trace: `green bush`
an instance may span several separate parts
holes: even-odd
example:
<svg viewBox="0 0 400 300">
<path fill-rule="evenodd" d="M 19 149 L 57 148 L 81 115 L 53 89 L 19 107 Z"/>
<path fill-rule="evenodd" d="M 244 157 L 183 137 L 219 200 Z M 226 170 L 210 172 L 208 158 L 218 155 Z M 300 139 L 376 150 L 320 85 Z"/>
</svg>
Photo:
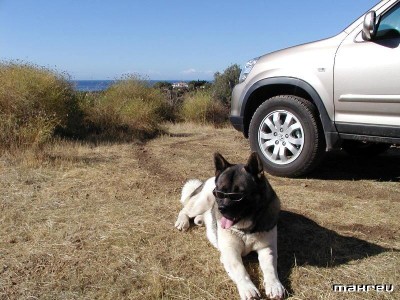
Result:
<svg viewBox="0 0 400 300">
<path fill-rule="evenodd" d="M 233 64 L 224 70 L 222 74 L 218 72 L 214 74 L 214 82 L 212 86 L 213 92 L 213 96 L 220 101 L 226 106 L 229 107 L 231 99 L 232 87 L 238 83 L 241 70 L 239 65 Z"/>
<path fill-rule="evenodd" d="M 227 109 L 220 101 L 213 98 L 210 91 L 203 91 L 199 90 L 191 93 L 186 94 L 181 110 L 181 115 L 183 120 L 189 122 L 193 122 L 203 124 L 213 124 L 217 126 L 222 124 L 227 121 L 228 113 Z"/>
<path fill-rule="evenodd" d="M 56 132 L 73 135 L 79 126 L 81 116 L 77 99 L 76 94 L 66 76 L 49 69 L 25 63 L 6 62 L 0 64 L 0 148 L 5 149 L 11 149 L 14 147 L 33 147 L 40 146 L 51 138 Z"/>
<path fill-rule="evenodd" d="M 160 90 L 150 87 L 146 81 L 139 78 L 137 76 L 131 75 L 119 80 L 103 93 L 84 102 L 82 107 L 85 113 L 85 125 L 89 132 L 104 138 L 110 139 L 133 139 L 137 138 L 142 139 L 152 137 L 162 131 L 161 123 L 170 117 L 172 110 L 165 100 L 163 95 Z"/>
</svg>

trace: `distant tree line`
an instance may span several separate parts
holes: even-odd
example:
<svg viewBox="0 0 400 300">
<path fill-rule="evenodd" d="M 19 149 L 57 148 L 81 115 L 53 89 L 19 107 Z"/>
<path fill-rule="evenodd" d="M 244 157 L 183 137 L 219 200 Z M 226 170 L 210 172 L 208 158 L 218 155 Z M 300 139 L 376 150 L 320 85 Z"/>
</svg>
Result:
<svg viewBox="0 0 400 300">
<path fill-rule="evenodd" d="M 196 80 L 198 81 L 193 80 L 188 82 L 188 90 L 191 91 L 201 88 L 208 88 L 212 85 L 211 84 L 209 81 L 203 80 Z M 153 87 L 156 88 L 163 90 L 172 90 L 173 88 L 173 84 L 167 81 L 159 81 L 154 84 Z"/>
<path fill-rule="evenodd" d="M 197 80 L 189 81 L 188 84 L 188 88 L 174 90 L 172 83 L 166 81 L 162 81 L 155 83 L 153 87 L 161 90 L 165 92 L 168 96 L 169 102 L 179 103 L 181 98 L 188 92 L 193 92 L 200 89 L 210 91 L 213 99 L 221 102 L 224 106 L 228 107 L 230 106 L 231 94 L 233 87 L 238 83 L 241 70 L 238 64 L 233 64 L 227 68 L 221 73 L 217 71 L 214 75 L 214 81 Z"/>
</svg>

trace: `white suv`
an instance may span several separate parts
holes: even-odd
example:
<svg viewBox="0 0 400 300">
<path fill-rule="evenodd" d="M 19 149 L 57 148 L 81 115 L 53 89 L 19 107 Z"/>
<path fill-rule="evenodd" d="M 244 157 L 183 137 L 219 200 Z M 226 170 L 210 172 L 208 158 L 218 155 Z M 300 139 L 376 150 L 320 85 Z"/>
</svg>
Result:
<svg viewBox="0 0 400 300">
<path fill-rule="evenodd" d="M 249 139 L 252 150 L 257 152 L 262 159 L 266 170 L 273 175 L 294 177 L 303 175 L 311 171 L 318 163 L 324 152 L 341 147 L 351 153 L 360 155 L 378 154 L 388 149 L 391 144 L 400 144 L 400 0 L 382 0 L 374 8 L 335 37 L 278 51 L 250 60 L 242 70 L 239 83 L 233 88 L 230 120 L 234 127 L 244 133 Z"/>
</svg>

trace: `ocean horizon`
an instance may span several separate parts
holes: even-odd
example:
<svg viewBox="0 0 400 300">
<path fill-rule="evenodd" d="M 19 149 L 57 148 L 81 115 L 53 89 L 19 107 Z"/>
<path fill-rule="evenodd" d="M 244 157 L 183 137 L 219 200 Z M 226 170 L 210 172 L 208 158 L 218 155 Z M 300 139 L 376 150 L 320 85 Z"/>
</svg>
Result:
<svg viewBox="0 0 400 300">
<path fill-rule="evenodd" d="M 74 85 L 74 89 L 78 91 L 87 92 L 96 92 L 105 90 L 118 80 L 71 80 L 70 82 Z M 150 85 L 153 85 L 158 82 L 167 82 L 171 83 L 184 82 L 189 82 L 192 80 L 147 80 Z"/>
</svg>

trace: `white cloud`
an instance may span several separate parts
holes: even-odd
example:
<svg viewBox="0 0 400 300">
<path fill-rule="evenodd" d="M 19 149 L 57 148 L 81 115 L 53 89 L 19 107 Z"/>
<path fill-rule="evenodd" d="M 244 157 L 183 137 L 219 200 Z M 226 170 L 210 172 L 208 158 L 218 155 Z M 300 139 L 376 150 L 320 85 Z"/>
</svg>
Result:
<svg viewBox="0 0 400 300">
<path fill-rule="evenodd" d="M 202 73 L 195 70 L 197 69 L 191 68 L 190 68 L 190 69 L 182 71 L 182 74 L 187 74 Z"/>
<path fill-rule="evenodd" d="M 199 71 L 193 68 L 192 68 L 185 70 L 180 73 L 187 75 L 193 74 L 206 75 L 213 75 L 214 73 L 214 71 L 206 70 L 208 71 Z"/>
</svg>

